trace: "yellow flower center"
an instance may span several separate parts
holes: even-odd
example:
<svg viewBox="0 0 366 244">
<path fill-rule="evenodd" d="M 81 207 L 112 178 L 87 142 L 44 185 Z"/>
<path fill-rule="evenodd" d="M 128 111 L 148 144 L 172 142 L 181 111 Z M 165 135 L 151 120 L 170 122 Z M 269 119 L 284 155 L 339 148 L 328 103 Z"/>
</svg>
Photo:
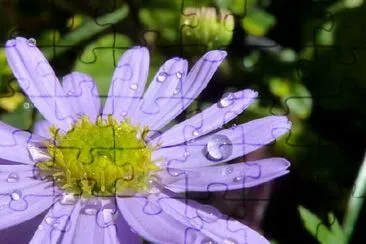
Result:
<svg viewBox="0 0 366 244">
<path fill-rule="evenodd" d="M 106 119 L 98 118 L 96 123 L 91 123 L 86 116 L 78 120 L 69 131 L 63 134 L 55 127 L 51 127 L 50 132 L 54 141 L 48 141 L 44 142 L 51 159 L 37 164 L 41 174 L 51 176 L 57 186 L 63 190 L 74 194 L 81 195 L 86 198 L 94 196 L 111 196 L 117 194 L 123 195 L 131 192 L 140 192 L 148 190 L 149 186 L 149 176 L 159 169 L 151 160 L 151 154 L 155 149 L 145 143 L 143 139 L 149 128 L 142 128 L 132 125 L 128 119 L 120 123 L 111 116 Z"/>
</svg>

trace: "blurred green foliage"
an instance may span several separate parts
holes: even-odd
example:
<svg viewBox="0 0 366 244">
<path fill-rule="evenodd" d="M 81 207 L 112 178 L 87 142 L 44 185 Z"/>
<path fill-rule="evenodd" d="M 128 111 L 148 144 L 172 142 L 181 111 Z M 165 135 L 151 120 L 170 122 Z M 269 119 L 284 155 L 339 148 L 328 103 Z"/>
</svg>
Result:
<svg viewBox="0 0 366 244">
<path fill-rule="evenodd" d="M 42 0 L 19 0 L 0 5 L 0 38 L 3 43 L 12 36 L 20 35 L 36 39 L 38 45 L 46 54 L 60 77 L 74 70 L 84 72 L 94 77 L 102 97 L 107 94 L 115 66 L 121 54 L 132 45 L 146 45 L 150 50 L 151 60 L 150 80 L 164 59 L 180 55 L 192 62 L 208 49 L 221 48 L 228 50 L 229 54 L 203 95 L 188 111 L 195 111 L 217 100 L 225 90 L 251 88 L 259 91 L 260 96 L 257 102 L 232 123 L 239 123 L 272 114 L 288 115 L 294 126 L 290 134 L 277 141 L 273 153 L 282 155 L 290 159 L 293 165 L 286 191 L 291 191 L 290 212 L 273 203 L 277 210 L 276 221 L 280 222 L 282 229 L 276 229 L 276 223 L 265 229 L 279 243 L 293 243 L 297 236 L 311 241 L 315 241 L 302 226 L 301 218 L 313 237 L 316 223 L 330 212 L 342 219 L 353 182 L 363 155 L 365 133 L 366 51 L 365 45 L 366 5 L 363 0 L 318 1 L 304 0 L 295 3 L 289 0 L 282 1 L 236 0 L 195 1 L 191 0 L 154 1 L 150 0 L 83 1 L 61 0 L 50 1 Z M 39 115 L 16 84 L 6 63 L 4 50 L 0 48 L 0 116 L 1 120 L 23 129 L 30 129 Z M 341 235 L 339 224 L 323 231 L 319 241 L 323 243 Z M 297 210 L 298 205 L 310 206 L 312 213 L 300 207 L 300 217 Z"/>
</svg>

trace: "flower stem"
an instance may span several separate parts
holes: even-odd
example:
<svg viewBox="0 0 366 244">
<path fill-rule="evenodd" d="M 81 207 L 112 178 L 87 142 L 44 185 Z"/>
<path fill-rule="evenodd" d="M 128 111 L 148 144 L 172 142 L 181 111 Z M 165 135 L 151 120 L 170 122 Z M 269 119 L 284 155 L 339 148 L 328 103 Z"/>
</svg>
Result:
<svg viewBox="0 0 366 244">
<path fill-rule="evenodd" d="M 354 186 L 353 190 L 349 199 L 345 217 L 344 219 L 343 226 L 346 237 L 347 243 L 349 243 L 356 225 L 358 217 L 361 211 L 366 195 L 366 155 L 365 155 L 356 180 Z"/>
</svg>

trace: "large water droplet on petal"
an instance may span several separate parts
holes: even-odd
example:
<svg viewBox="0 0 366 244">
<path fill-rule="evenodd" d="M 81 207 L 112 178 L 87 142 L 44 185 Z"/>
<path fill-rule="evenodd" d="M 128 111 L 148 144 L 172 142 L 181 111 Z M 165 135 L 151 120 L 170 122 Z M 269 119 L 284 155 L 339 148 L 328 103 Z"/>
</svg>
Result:
<svg viewBox="0 0 366 244">
<path fill-rule="evenodd" d="M 230 93 L 224 93 L 224 94 L 221 99 L 217 104 L 219 108 L 224 108 L 229 106 L 233 104 L 235 98 L 233 93 L 229 92 Z"/>
<path fill-rule="evenodd" d="M 97 198 L 92 198 L 87 200 L 82 211 L 82 213 L 89 215 L 93 215 L 97 214 L 100 209 L 101 209 L 102 205 L 101 201 Z"/>
<path fill-rule="evenodd" d="M 210 160 L 215 161 L 219 161 L 227 159 L 232 153 L 233 147 L 232 143 L 228 137 L 224 135 L 214 135 L 216 136 L 212 136 L 212 137 L 208 142 L 205 149 L 206 157 Z"/>
<path fill-rule="evenodd" d="M 236 183 L 241 182 L 243 181 L 243 177 L 242 176 L 238 176 L 234 178 L 233 181 L 234 182 Z"/>
<path fill-rule="evenodd" d="M 160 82 L 164 82 L 165 81 L 167 77 L 167 73 L 163 72 L 160 72 L 157 77 L 157 81 Z"/>
<path fill-rule="evenodd" d="M 16 190 L 12 192 L 11 195 L 11 199 L 14 201 L 19 201 L 21 199 L 22 195 L 21 191 L 20 190 Z"/>
<path fill-rule="evenodd" d="M 7 178 L 7 182 L 10 183 L 15 183 L 19 181 L 19 177 L 17 173 L 12 172 L 12 173 L 9 174 Z"/>
</svg>

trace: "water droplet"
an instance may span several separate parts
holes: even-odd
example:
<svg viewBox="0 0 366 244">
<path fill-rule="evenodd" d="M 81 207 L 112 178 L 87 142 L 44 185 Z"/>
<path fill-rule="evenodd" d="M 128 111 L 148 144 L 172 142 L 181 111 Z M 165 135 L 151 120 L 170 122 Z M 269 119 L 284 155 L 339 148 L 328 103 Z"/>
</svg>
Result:
<svg viewBox="0 0 366 244">
<path fill-rule="evenodd" d="M 72 94 L 73 96 L 74 92 L 73 90 L 69 90 L 67 93 L 67 95 L 71 96 Z"/>
<path fill-rule="evenodd" d="M 54 218 L 49 216 L 45 218 L 45 222 L 50 225 L 54 222 Z"/>
<path fill-rule="evenodd" d="M 41 224 L 39 225 L 38 226 L 38 230 L 43 230 L 44 226 Z"/>
<path fill-rule="evenodd" d="M 208 237 L 207 237 L 203 239 L 202 238 L 201 244 L 217 244 L 217 242 L 216 242 L 212 239 Z"/>
<path fill-rule="evenodd" d="M 158 186 L 161 181 L 158 177 L 153 175 L 149 177 L 148 182 L 147 192 L 151 194 L 155 194 L 160 193 L 160 189 L 159 186 Z"/>
<path fill-rule="evenodd" d="M 21 191 L 17 190 L 16 190 L 12 192 L 11 195 L 11 199 L 14 201 L 19 201 L 21 199 L 22 195 Z"/>
<path fill-rule="evenodd" d="M 200 135 L 199 131 L 196 129 L 192 131 L 192 135 L 196 137 Z"/>
<path fill-rule="evenodd" d="M 223 244 L 238 244 L 238 243 L 235 239 L 231 238 L 226 238 L 223 242 Z"/>
<path fill-rule="evenodd" d="M 110 203 L 109 203 L 105 205 L 104 204 L 102 211 L 103 218 L 107 223 L 110 222 L 111 222 L 117 219 L 118 213 L 114 204 Z"/>
<path fill-rule="evenodd" d="M 19 181 L 19 177 L 18 174 L 17 174 L 13 172 L 9 174 L 7 180 L 8 183 L 15 183 Z"/>
<path fill-rule="evenodd" d="M 215 161 L 219 161 L 227 159 L 232 153 L 233 147 L 232 143 L 228 137 L 224 135 L 215 135 L 209 140 L 206 146 L 206 157 L 210 160 Z"/>
<path fill-rule="evenodd" d="M 233 104 L 234 102 L 234 98 L 235 100 L 234 94 L 230 92 L 231 93 L 224 93 L 224 94 L 221 99 L 217 104 L 219 108 L 224 108 L 229 106 Z"/>
<path fill-rule="evenodd" d="M 211 223 L 216 222 L 218 218 L 215 214 L 216 210 L 213 206 L 208 205 L 204 205 L 199 209 L 197 209 L 197 214 L 203 221 L 207 223 Z"/>
<path fill-rule="evenodd" d="M 233 181 L 233 182 L 237 183 L 238 182 L 242 182 L 243 181 L 243 177 L 239 176 L 238 176 L 234 178 Z"/>
<path fill-rule="evenodd" d="M 221 174 L 224 176 L 225 176 L 229 175 L 233 173 L 233 167 L 231 166 L 226 166 L 228 167 L 224 167 L 222 170 Z"/>
<path fill-rule="evenodd" d="M 83 213 L 89 215 L 93 215 L 97 214 L 99 210 L 100 210 L 102 205 L 100 200 L 97 198 L 91 198 L 93 199 L 88 199 L 85 204 L 83 209 Z"/>
<path fill-rule="evenodd" d="M 178 94 L 180 92 L 180 88 L 178 87 L 176 88 L 175 89 L 173 92 L 174 95 Z"/>
<path fill-rule="evenodd" d="M 135 90 L 133 91 L 137 90 L 138 87 L 137 84 L 134 83 L 130 85 L 130 89 Z"/>
<path fill-rule="evenodd" d="M 181 72 L 177 72 L 176 75 L 177 78 L 180 79 L 182 78 L 182 73 Z"/>
<path fill-rule="evenodd" d="M 183 173 L 183 171 L 176 169 L 168 169 L 168 173 L 172 176 L 177 176 Z"/>
<path fill-rule="evenodd" d="M 124 110 L 121 114 L 123 118 L 124 117 L 127 116 L 127 112 L 125 111 Z"/>
<path fill-rule="evenodd" d="M 167 77 L 167 73 L 163 72 L 160 72 L 157 77 L 157 81 L 160 82 L 164 82 L 165 81 Z"/>
<path fill-rule="evenodd" d="M 47 154 L 47 150 L 42 148 L 37 147 L 35 144 L 29 143 L 28 142 L 27 147 L 28 151 L 31 157 L 34 162 L 38 162 L 50 160 L 52 158 Z"/>
<path fill-rule="evenodd" d="M 190 156 L 190 154 L 188 151 L 184 151 L 183 155 L 185 159 L 186 158 Z"/>
<path fill-rule="evenodd" d="M 36 39 L 32 38 L 29 38 L 28 41 L 28 45 L 32 47 L 36 46 Z"/>
<path fill-rule="evenodd" d="M 59 204 L 66 205 L 72 205 L 77 204 L 75 203 L 79 200 L 71 193 L 63 193 L 63 194 L 59 202 L 61 203 Z"/>
</svg>

